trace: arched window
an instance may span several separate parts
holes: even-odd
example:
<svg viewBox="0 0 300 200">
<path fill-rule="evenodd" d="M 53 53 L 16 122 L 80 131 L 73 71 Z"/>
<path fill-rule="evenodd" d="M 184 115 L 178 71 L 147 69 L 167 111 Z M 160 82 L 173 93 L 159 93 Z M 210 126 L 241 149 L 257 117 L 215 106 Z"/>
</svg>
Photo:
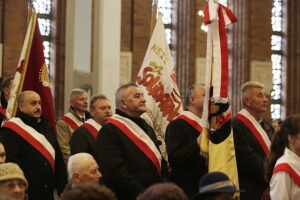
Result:
<svg viewBox="0 0 300 200">
<path fill-rule="evenodd" d="M 163 22 L 165 25 L 165 30 L 167 38 L 168 45 L 169 44 L 172 48 L 172 42 L 173 44 L 172 37 L 172 8 L 173 8 L 172 4 L 172 0 L 159 0 L 158 3 L 158 11 L 162 14 L 162 18 Z"/>
<path fill-rule="evenodd" d="M 272 54 L 271 59 L 272 63 L 273 83 L 273 89 L 271 95 L 272 100 L 271 107 L 271 116 L 273 120 L 275 119 L 279 119 L 281 118 L 282 108 L 281 104 L 282 102 L 282 73 L 283 65 L 282 67 L 283 53 L 283 29 L 283 14 L 282 10 L 283 8 L 283 4 L 282 0 L 273 0 L 272 15 L 271 21 L 272 25 L 272 31 L 273 31 L 271 39 L 271 46 Z"/>
<path fill-rule="evenodd" d="M 51 52 L 51 40 L 52 42 L 51 33 L 51 29 L 52 9 L 52 0 L 31 0 L 33 6 L 37 14 L 39 25 L 40 31 L 43 38 L 43 42 L 45 61 L 48 68 L 50 76 L 51 84 L 53 87 L 54 74 L 55 70 L 53 66 L 52 67 L 50 62 Z"/>
</svg>

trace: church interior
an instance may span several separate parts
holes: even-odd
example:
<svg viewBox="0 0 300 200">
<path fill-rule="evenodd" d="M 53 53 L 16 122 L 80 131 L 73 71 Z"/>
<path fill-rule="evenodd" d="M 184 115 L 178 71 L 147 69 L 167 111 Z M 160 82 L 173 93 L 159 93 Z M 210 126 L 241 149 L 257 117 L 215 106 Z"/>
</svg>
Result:
<svg viewBox="0 0 300 200">
<path fill-rule="evenodd" d="M 28 24 L 29 14 L 28 8 L 31 4 L 38 14 L 41 33 L 43 37 L 44 53 L 50 74 L 51 86 L 57 119 L 67 110 L 69 91 L 74 88 L 81 88 L 87 90 L 90 96 L 98 94 L 105 94 L 113 103 L 115 90 L 122 84 L 135 80 L 142 64 L 151 36 L 151 21 L 153 14 L 152 0 L 15 0 L 0 0 L 0 72 L 3 79 L 14 75 L 19 59 Z M 232 110 L 234 114 L 242 107 L 239 95 L 241 85 L 247 81 L 251 80 L 263 83 L 270 101 L 270 111 L 266 115 L 267 120 L 284 119 L 289 115 L 300 112 L 300 37 L 300 1 L 296 0 L 220 0 L 219 2 L 229 7 L 235 15 L 238 21 L 227 27 L 227 31 L 229 55 L 229 93 Z M 204 82 L 205 78 L 206 37 L 207 31 L 203 21 L 203 10 L 206 0 L 158 0 L 158 12 L 162 13 L 166 31 L 166 35 L 172 55 L 177 82 L 181 95 L 185 95 L 189 86 L 197 82 Z"/>
</svg>

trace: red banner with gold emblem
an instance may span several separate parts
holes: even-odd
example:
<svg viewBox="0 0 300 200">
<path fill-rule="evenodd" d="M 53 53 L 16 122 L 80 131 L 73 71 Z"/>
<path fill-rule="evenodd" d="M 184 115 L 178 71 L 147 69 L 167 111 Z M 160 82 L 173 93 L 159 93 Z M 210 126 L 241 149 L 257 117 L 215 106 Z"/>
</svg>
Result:
<svg viewBox="0 0 300 200">
<path fill-rule="evenodd" d="M 40 32 L 36 13 L 32 11 L 32 14 L 25 38 L 17 70 L 14 79 L 11 95 L 9 100 L 6 114 L 8 119 L 15 116 L 17 111 L 17 96 L 23 91 L 27 90 L 31 90 L 36 92 L 40 95 L 42 104 L 42 117 L 48 120 L 49 123 L 55 128 L 55 124 L 53 100 L 50 87 L 49 75 L 47 66 L 45 60 L 43 49 L 43 42 L 42 37 Z"/>
</svg>

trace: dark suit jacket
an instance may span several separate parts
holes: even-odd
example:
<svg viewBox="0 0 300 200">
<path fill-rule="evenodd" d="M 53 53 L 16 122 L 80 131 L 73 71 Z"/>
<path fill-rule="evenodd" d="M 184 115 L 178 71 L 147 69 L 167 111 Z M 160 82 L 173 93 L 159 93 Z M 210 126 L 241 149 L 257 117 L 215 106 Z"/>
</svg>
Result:
<svg viewBox="0 0 300 200">
<path fill-rule="evenodd" d="M 245 192 L 241 193 L 241 200 L 260 200 L 261 195 L 263 191 L 267 186 L 264 177 L 264 164 L 266 156 L 262 148 L 259 144 L 255 137 L 249 129 L 243 123 L 243 122 L 236 118 L 232 118 L 232 124 L 234 136 L 234 140 L 236 155 L 238 171 L 239 180 L 239 184 L 241 189 L 245 190 Z M 273 131 L 272 127 L 267 123 L 263 122 L 264 125 L 262 126 L 267 133 L 269 137 L 272 137 Z"/>
<path fill-rule="evenodd" d="M 101 128 L 97 138 L 100 169 L 103 175 L 103 182 L 116 193 L 117 197 L 122 200 L 127 199 L 134 199 L 141 192 L 149 186 L 155 183 L 160 182 L 163 180 L 159 175 L 154 165 L 146 155 L 117 127 L 114 124 L 108 123 Z M 153 130 L 142 118 L 132 117 L 129 116 L 117 109 L 116 113 L 122 116 L 130 119 L 140 126 L 148 135 L 158 147 L 159 142 L 156 138 L 156 136 Z M 162 160 L 162 174 L 166 175 L 167 171 L 166 161 Z"/>
<path fill-rule="evenodd" d="M 71 137 L 70 141 L 70 145 L 71 155 L 73 155 L 77 153 L 84 152 L 91 154 L 95 159 L 96 161 L 98 157 L 97 154 L 96 139 L 84 126 L 80 126 L 79 128 L 74 131 Z"/>
<path fill-rule="evenodd" d="M 0 133 L 0 140 L 3 144 L 5 148 L 7 156 L 7 162 L 13 162 L 18 164 L 22 169 L 29 184 L 28 190 L 28 195 L 30 200 L 54 200 L 53 193 L 55 187 L 60 194 L 64 189 L 65 185 L 67 184 L 67 180 L 66 167 L 65 167 L 61 152 L 56 139 L 55 134 L 51 126 L 50 126 L 45 119 L 38 123 L 36 119 L 27 115 L 21 112 L 18 117 L 20 117 L 24 123 L 30 126 L 40 133 L 43 134 L 55 150 L 55 169 L 54 172 L 50 164 L 46 158 L 37 150 L 30 144 L 15 132 L 8 128 L 1 128 Z"/>
<path fill-rule="evenodd" d="M 171 180 L 175 182 L 179 186 L 183 189 L 188 196 L 191 197 L 198 194 L 199 188 L 199 181 L 202 175 L 207 172 L 207 168 L 205 165 L 205 159 L 200 156 L 200 148 L 197 142 L 197 137 L 201 134 L 183 119 L 176 119 L 170 123 L 167 127 L 166 132 L 166 139 L 165 139 L 167 150 L 169 162 L 171 169 Z"/>
</svg>

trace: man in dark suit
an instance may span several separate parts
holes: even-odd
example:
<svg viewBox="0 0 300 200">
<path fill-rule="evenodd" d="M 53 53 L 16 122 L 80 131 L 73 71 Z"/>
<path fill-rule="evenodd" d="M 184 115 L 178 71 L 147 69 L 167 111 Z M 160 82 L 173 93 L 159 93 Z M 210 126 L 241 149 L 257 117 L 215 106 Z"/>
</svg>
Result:
<svg viewBox="0 0 300 200">
<path fill-rule="evenodd" d="M 41 100 L 39 95 L 33 91 L 23 91 L 18 97 L 18 103 L 20 112 L 16 117 L 12 118 L 4 124 L 0 134 L 0 140 L 3 144 L 5 148 L 8 162 L 13 162 L 18 164 L 23 171 L 28 182 L 28 196 L 30 200 L 53 200 L 54 198 L 53 193 L 55 188 L 60 196 L 67 182 L 66 170 L 62 156 L 54 131 L 45 119 L 41 118 Z"/>
<path fill-rule="evenodd" d="M 270 124 L 269 124 L 262 119 L 262 113 L 266 112 L 268 100 L 265 95 L 264 85 L 251 81 L 244 84 L 241 89 L 242 96 L 242 100 L 244 108 L 232 119 L 232 123 L 237 163 L 240 188 L 246 191 L 241 194 L 241 200 L 260 200 L 261 197 L 267 185 L 264 179 L 264 163 L 266 156 L 270 150 L 270 140 L 274 131 Z"/>
<path fill-rule="evenodd" d="M 166 130 L 166 144 L 171 171 L 171 178 L 177 185 L 181 187 L 190 198 L 197 194 L 199 190 L 199 181 L 202 175 L 207 171 L 204 158 L 200 156 L 200 141 L 202 129 L 202 123 L 201 119 L 205 94 L 205 86 L 200 84 L 195 84 L 190 87 L 185 99 L 185 103 L 186 111 L 181 112 L 177 119 L 169 123 Z"/>
<path fill-rule="evenodd" d="M 103 175 L 103 182 L 115 192 L 118 198 L 123 200 L 130 199 L 135 199 L 137 195 L 149 186 L 157 182 L 161 182 L 167 171 L 166 162 L 162 157 L 158 147 L 160 143 L 156 138 L 156 136 L 153 130 L 140 116 L 142 114 L 146 111 L 145 99 L 142 92 L 135 83 L 130 83 L 120 87 L 116 93 L 116 114 L 111 117 L 103 127 L 97 137 L 100 169 Z"/>
</svg>

